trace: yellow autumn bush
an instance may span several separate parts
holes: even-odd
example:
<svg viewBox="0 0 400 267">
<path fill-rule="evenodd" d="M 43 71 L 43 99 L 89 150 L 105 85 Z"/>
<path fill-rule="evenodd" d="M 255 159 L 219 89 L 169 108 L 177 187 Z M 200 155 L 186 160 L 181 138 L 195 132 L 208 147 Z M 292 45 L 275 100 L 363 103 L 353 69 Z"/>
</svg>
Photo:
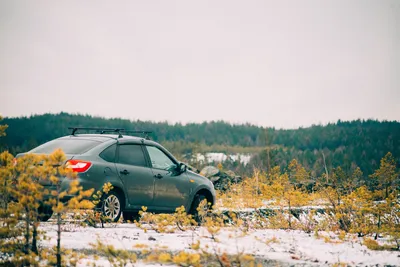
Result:
<svg viewBox="0 0 400 267">
<path fill-rule="evenodd" d="M 49 155 L 26 154 L 16 159 L 7 152 L 0 153 L 0 190 L 1 194 L 0 203 L 0 253 L 5 260 L 1 264 L 36 265 L 43 261 L 53 262 L 60 267 L 65 260 L 74 263 L 73 257 L 66 257 L 63 261 L 61 242 L 61 225 L 66 213 L 71 210 L 93 208 L 91 202 L 87 200 L 94 190 L 83 191 L 79 184 L 75 173 L 64 165 L 66 159 L 62 151 L 58 150 Z M 38 229 L 41 216 L 48 216 L 42 214 L 41 208 L 47 206 L 53 210 L 57 225 L 57 244 L 53 251 L 37 247 L 38 241 L 42 238 L 42 234 Z M 61 181 L 59 177 L 64 177 L 71 180 L 70 185 L 67 191 L 61 191 Z M 65 203 L 60 200 L 67 194 L 75 196 Z M 43 186 L 43 182 L 52 185 L 49 189 Z"/>
</svg>

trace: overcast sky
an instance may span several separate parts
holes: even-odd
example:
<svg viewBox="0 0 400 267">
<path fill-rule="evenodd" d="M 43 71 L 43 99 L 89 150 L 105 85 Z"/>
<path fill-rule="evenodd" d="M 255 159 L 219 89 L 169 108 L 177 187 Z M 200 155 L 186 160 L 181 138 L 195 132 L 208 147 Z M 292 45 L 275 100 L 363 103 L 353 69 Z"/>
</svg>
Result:
<svg viewBox="0 0 400 267">
<path fill-rule="evenodd" d="M 122 118 L 174 122 L 198 122 L 214 120 L 223 120 L 235 123 L 249 122 L 257 125 L 290 128 L 314 124 L 356 119 L 400 120 L 400 0 L 317 0 L 203 1 L 32 1 L 0 0 L 0 113 L 4 116 L 18 116 L 61 111 Z"/>
</svg>

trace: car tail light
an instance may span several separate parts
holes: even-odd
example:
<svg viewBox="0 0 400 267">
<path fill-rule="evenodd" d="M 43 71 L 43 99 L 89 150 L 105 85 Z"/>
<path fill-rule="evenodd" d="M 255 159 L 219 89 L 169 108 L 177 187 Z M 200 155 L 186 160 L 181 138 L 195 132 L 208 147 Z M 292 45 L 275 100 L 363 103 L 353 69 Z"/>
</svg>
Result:
<svg viewBox="0 0 400 267">
<path fill-rule="evenodd" d="M 87 171 L 90 167 L 91 167 L 92 163 L 88 161 L 78 160 L 68 160 L 66 163 L 66 167 L 68 168 L 72 168 L 72 170 L 79 173 Z"/>
</svg>

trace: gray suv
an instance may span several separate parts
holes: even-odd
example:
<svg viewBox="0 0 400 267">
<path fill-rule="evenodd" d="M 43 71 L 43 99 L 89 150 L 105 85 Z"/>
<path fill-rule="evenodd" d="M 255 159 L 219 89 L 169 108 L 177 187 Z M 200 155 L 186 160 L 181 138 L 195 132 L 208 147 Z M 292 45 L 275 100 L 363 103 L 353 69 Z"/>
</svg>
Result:
<svg viewBox="0 0 400 267">
<path fill-rule="evenodd" d="M 80 184 L 84 190 L 94 188 L 96 193 L 104 184 L 110 182 L 114 188 L 108 194 L 103 196 L 101 208 L 103 213 L 113 221 L 118 221 L 121 215 L 126 220 L 130 220 L 141 210 L 142 206 L 146 206 L 148 211 L 169 213 L 174 212 L 177 207 L 184 206 L 186 211 L 196 216 L 197 208 L 202 200 L 206 199 L 212 206 L 215 202 L 215 192 L 214 187 L 210 180 L 188 169 L 187 165 L 178 161 L 175 157 L 159 144 L 146 138 L 130 136 L 128 131 L 121 129 L 77 128 L 69 128 L 73 130 L 71 135 L 55 139 L 35 148 L 27 153 L 48 154 L 59 148 L 63 150 L 67 157 L 67 164 L 77 173 Z M 70 179 L 64 179 L 60 187 L 65 190 L 69 187 Z M 92 134 L 76 134 L 82 130 L 94 130 L 100 133 Z M 49 209 L 46 216 L 41 219 L 46 220 L 52 215 Z M 147 135 L 149 132 L 141 132 Z"/>
</svg>

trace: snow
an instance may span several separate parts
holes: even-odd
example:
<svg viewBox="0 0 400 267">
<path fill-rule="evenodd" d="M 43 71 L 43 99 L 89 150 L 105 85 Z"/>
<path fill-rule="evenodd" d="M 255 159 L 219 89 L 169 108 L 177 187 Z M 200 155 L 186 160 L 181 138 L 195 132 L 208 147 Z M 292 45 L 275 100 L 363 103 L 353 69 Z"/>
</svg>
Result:
<svg viewBox="0 0 400 267">
<path fill-rule="evenodd" d="M 201 161 L 207 161 L 208 163 L 215 162 L 221 162 L 225 161 L 229 159 L 235 162 L 238 161 L 243 164 L 246 165 L 248 164 L 251 158 L 251 154 L 231 154 L 227 155 L 223 153 L 209 152 L 211 153 L 206 153 L 205 155 L 198 153 L 196 155 L 196 160 Z"/>
<path fill-rule="evenodd" d="M 382 266 L 387 265 L 400 266 L 400 252 L 388 251 L 372 251 L 362 244 L 362 239 L 355 238 L 343 242 L 337 239 L 336 235 L 332 233 L 319 233 L 330 237 L 329 241 L 301 231 L 293 230 L 275 230 L 271 229 L 259 230 L 251 230 L 244 235 L 236 230 L 227 227 L 222 229 L 217 236 L 219 242 L 213 241 L 205 227 L 198 227 L 192 231 L 179 231 L 175 233 L 157 233 L 151 230 L 146 232 L 132 224 L 122 223 L 124 224 L 107 224 L 105 228 L 94 228 L 75 225 L 63 226 L 67 231 L 62 233 L 62 247 L 80 250 L 91 249 L 90 245 L 98 239 L 103 243 L 112 245 L 117 248 L 131 250 L 140 250 L 133 246 L 140 244 L 146 244 L 151 249 L 168 247 L 168 251 L 190 251 L 190 245 L 199 240 L 202 248 L 212 253 L 214 247 L 222 253 L 235 254 L 242 252 L 253 255 L 257 258 L 262 258 L 279 261 L 283 264 L 300 264 L 308 266 L 329 266 L 336 263 L 345 263 L 352 266 L 370 266 L 375 265 Z M 48 247 L 56 245 L 56 226 L 53 222 L 41 223 L 40 228 L 46 232 L 47 239 L 41 241 L 41 245 Z M 104 258 L 96 261 L 97 266 L 109 266 Z M 134 266 L 162 266 L 155 264 L 147 264 L 141 261 Z M 80 262 L 80 266 L 85 266 L 90 259 L 90 255 L 86 260 Z"/>
</svg>

